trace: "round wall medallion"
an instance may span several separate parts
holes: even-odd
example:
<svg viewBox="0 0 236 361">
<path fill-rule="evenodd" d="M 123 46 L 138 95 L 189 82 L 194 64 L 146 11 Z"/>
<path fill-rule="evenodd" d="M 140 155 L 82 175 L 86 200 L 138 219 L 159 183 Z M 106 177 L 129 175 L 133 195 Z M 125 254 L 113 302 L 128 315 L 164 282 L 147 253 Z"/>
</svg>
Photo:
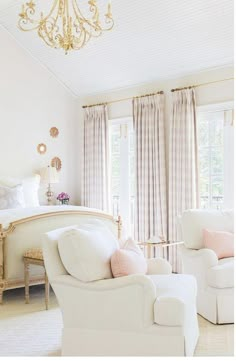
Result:
<svg viewBox="0 0 236 361">
<path fill-rule="evenodd" d="M 62 166 L 62 163 L 59 157 L 54 157 L 51 161 L 51 166 L 56 168 L 57 171 L 60 171 Z"/>
<path fill-rule="evenodd" d="M 59 133 L 59 132 L 58 128 L 54 127 L 53 126 L 50 130 L 50 133 L 51 137 L 55 138 L 58 137 Z"/>
<path fill-rule="evenodd" d="M 47 149 L 47 146 L 43 143 L 39 144 L 38 143 L 37 150 L 40 155 L 41 154 L 45 154 Z"/>
</svg>

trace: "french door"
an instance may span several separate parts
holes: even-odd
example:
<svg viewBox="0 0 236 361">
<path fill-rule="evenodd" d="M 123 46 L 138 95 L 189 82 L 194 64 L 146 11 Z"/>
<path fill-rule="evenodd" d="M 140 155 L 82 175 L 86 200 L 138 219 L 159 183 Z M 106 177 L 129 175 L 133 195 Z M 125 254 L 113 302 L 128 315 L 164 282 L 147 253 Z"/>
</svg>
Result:
<svg viewBox="0 0 236 361">
<path fill-rule="evenodd" d="M 111 171 L 111 201 L 113 214 L 116 218 L 119 214 L 122 218 L 124 232 L 126 236 L 133 236 L 134 228 L 134 204 L 135 184 L 134 169 L 135 171 L 134 158 L 134 136 L 132 122 L 132 118 L 113 119 L 110 123 L 110 149 Z"/>
</svg>

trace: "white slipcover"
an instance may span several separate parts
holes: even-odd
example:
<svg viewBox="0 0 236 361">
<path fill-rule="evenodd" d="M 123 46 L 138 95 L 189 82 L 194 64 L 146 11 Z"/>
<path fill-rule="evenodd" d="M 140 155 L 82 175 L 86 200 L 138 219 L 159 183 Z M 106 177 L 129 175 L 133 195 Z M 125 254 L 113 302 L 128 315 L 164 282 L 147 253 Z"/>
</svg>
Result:
<svg viewBox="0 0 236 361">
<path fill-rule="evenodd" d="M 184 246 L 181 247 L 181 251 L 184 274 L 191 274 L 195 276 L 198 285 L 197 306 L 198 313 L 213 323 L 217 324 L 228 323 L 234 323 L 234 258 L 227 258 L 219 260 L 213 250 L 204 248 L 202 242 L 202 230 L 205 228 L 215 231 L 225 231 L 234 232 L 233 210 L 218 211 L 220 210 L 186 210 L 178 220 L 178 240 L 184 241 Z"/>
<path fill-rule="evenodd" d="M 162 259 L 148 260 L 148 269 L 160 271 L 161 275 L 134 275 L 91 282 L 81 282 L 67 273 L 62 263 L 57 245 L 59 229 L 46 235 L 43 241 L 43 250 L 46 267 L 50 282 L 55 292 L 62 310 L 64 324 L 62 342 L 62 356 L 69 356 L 189 356 L 193 355 L 199 334 L 196 311 L 196 282 L 192 276 L 176 275 L 171 275 L 171 267 L 168 262 Z"/>
</svg>

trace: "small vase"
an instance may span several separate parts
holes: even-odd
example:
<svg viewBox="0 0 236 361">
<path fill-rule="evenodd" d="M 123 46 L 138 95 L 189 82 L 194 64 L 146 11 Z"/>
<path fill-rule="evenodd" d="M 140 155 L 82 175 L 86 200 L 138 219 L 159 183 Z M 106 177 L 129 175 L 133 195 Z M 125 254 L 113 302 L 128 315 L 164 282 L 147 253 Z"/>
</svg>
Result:
<svg viewBox="0 0 236 361">
<path fill-rule="evenodd" d="M 69 199 L 63 199 L 65 200 L 60 200 L 61 205 L 68 205 L 69 203 Z"/>
</svg>

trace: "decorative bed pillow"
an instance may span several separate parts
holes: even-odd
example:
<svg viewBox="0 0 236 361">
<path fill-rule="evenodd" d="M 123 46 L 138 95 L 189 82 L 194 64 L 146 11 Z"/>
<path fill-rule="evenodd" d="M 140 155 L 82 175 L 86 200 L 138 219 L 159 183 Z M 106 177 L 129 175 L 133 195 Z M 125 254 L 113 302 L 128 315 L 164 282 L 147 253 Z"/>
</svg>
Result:
<svg viewBox="0 0 236 361">
<path fill-rule="evenodd" d="M 36 174 L 35 175 L 31 177 L 27 177 L 22 179 L 23 190 L 25 202 L 25 206 L 28 207 L 37 207 L 40 205 L 39 202 L 38 193 L 40 182 L 40 175 Z"/>
<path fill-rule="evenodd" d="M 25 207 L 34 207 L 39 206 L 38 192 L 39 188 L 40 181 L 40 177 L 37 173 L 36 175 L 29 177 L 28 177 L 21 179 L 13 177 L 5 176 L 0 176 L 0 185 L 12 188 L 17 186 L 17 185 L 21 184 L 23 188 L 23 192 Z"/>
<path fill-rule="evenodd" d="M 64 232 L 59 238 L 58 243 L 58 247 L 61 259 L 68 273 L 80 280 L 84 282 L 96 281 L 96 280 L 112 278 L 111 266 L 110 262 L 112 254 L 119 248 L 117 240 L 111 232 L 105 229 L 87 229 L 77 228 Z"/>
<path fill-rule="evenodd" d="M 216 254 L 218 258 L 218 259 L 230 257 L 234 257 L 234 237 L 233 233 L 228 232 L 224 231 L 212 231 L 205 229 L 203 229 L 203 239 L 204 247 L 213 250 Z"/>
<path fill-rule="evenodd" d="M 16 208 L 20 208 L 25 206 L 24 200 L 23 189 L 22 185 L 18 185 L 12 188 L 8 187 L 0 186 L 0 208 L 1 210 L 6 209 Z"/>
<path fill-rule="evenodd" d="M 135 242 L 129 239 L 124 245 L 123 248 L 119 249 L 112 255 L 111 260 L 111 264 L 112 272 L 114 277 L 118 277 L 127 276 L 133 274 L 147 274 L 147 263 L 145 258 L 141 250 L 135 243 Z"/>
</svg>

